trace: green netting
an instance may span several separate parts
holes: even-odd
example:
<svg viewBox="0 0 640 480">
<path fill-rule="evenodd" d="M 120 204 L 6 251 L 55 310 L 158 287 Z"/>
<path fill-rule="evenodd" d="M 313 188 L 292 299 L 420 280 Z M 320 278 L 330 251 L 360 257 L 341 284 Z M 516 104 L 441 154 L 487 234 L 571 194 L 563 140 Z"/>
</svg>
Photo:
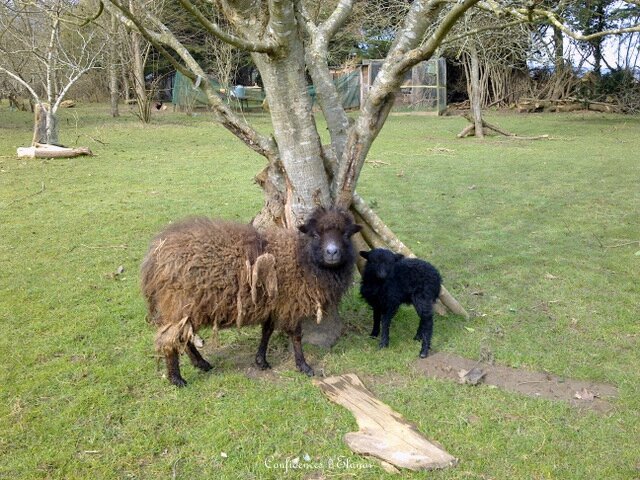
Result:
<svg viewBox="0 0 640 480">
<path fill-rule="evenodd" d="M 334 79 L 334 83 L 340 96 L 343 107 L 347 109 L 352 108 L 359 108 L 360 104 L 360 77 L 359 70 L 355 70 L 350 73 L 342 75 Z"/>
<path fill-rule="evenodd" d="M 206 96 L 200 88 L 195 88 L 193 81 L 176 71 L 172 93 L 172 104 L 184 109 L 191 109 L 208 105 Z M 236 87 L 232 89 L 226 89 L 214 80 L 210 80 L 211 85 L 221 96 L 227 102 L 250 108 L 262 106 L 265 96 L 264 91 L 257 87 Z M 343 104 L 344 108 L 359 108 L 360 88 L 359 72 L 357 70 L 350 73 L 339 76 L 334 81 Z M 309 86 L 308 92 L 314 103 L 316 94 L 314 86 Z"/>
</svg>

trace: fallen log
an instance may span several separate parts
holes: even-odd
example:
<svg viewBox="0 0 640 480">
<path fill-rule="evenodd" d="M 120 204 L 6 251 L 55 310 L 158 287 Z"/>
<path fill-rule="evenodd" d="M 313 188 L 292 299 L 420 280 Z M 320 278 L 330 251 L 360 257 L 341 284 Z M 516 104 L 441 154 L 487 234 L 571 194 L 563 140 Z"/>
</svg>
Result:
<svg viewBox="0 0 640 480">
<path fill-rule="evenodd" d="M 344 440 L 355 453 L 372 456 L 393 466 L 413 470 L 428 470 L 446 468 L 457 464 L 457 460 L 438 445 L 428 440 L 420 433 L 415 425 L 409 422 L 387 405 L 375 398 L 355 374 L 347 374 L 313 381 L 328 397 L 332 401 L 350 410 L 355 417 L 359 428 L 357 432 L 345 433 Z"/>
<path fill-rule="evenodd" d="M 70 148 L 61 146 L 46 144 L 41 144 L 37 143 L 33 146 L 29 147 L 18 147 L 17 152 L 18 157 L 25 158 L 69 158 L 86 155 L 93 156 L 93 154 L 88 147 L 80 147 Z"/>
</svg>

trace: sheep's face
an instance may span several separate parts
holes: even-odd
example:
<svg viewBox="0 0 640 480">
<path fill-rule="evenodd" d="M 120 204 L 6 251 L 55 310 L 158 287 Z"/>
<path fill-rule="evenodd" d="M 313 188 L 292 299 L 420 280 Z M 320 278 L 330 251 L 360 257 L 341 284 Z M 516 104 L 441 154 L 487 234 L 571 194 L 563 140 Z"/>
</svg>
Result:
<svg viewBox="0 0 640 480">
<path fill-rule="evenodd" d="M 336 209 L 327 209 L 320 208 L 315 210 L 303 226 L 298 229 L 309 238 L 308 248 L 313 261 L 316 265 L 327 268 L 337 268 L 354 261 L 354 255 L 351 236 L 361 230 L 361 226 L 354 223 L 353 218 L 348 212 Z"/>
<path fill-rule="evenodd" d="M 385 279 L 390 273 L 394 267 L 395 264 L 405 256 L 400 254 L 396 254 L 391 251 L 386 249 L 377 248 L 370 251 L 360 251 L 360 255 L 368 261 L 365 267 L 365 274 L 381 279 Z"/>
</svg>

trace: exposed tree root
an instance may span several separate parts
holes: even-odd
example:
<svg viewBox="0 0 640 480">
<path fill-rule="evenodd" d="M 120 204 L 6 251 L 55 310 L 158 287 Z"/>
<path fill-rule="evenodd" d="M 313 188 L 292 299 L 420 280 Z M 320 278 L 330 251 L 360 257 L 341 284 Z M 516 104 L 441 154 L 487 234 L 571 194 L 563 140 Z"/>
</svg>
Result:
<svg viewBox="0 0 640 480">
<path fill-rule="evenodd" d="M 529 140 L 548 139 L 549 135 L 532 136 L 522 137 L 524 136 L 519 136 L 502 128 L 488 122 L 482 119 L 482 126 L 485 133 L 492 131 L 511 138 L 525 140 Z M 474 121 L 468 112 L 461 115 L 461 116 L 472 123 L 465 127 L 457 136 L 457 138 L 463 138 L 468 136 L 475 135 L 475 126 Z"/>
</svg>

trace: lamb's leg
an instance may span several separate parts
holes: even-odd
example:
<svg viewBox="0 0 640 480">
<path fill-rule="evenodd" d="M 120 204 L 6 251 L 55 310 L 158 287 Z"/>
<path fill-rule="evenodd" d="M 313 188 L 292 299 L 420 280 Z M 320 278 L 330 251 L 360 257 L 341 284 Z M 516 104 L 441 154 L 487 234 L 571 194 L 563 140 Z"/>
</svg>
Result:
<svg viewBox="0 0 640 480">
<path fill-rule="evenodd" d="M 423 332 L 426 326 L 425 319 L 425 318 L 421 316 L 420 319 L 418 328 L 415 337 L 414 335 L 414 340 L 418 341 L 422 341 Z"/>
<path fill-rule="evenodd" d="M 307 364 L 303 353 L 301 339 L 302 339 L 301 324 L 298 325 L 293 332 L 287 332 L 289 335 L 293 345 L 294 355 L 297 368 L 303 373 L 309 376 L 313 376 L 314 372 L 312 368 Z"/>
<path fill-rule="evenodd" d="M 201 370 L 206 371 L 204 372 L 211 370 L 212 368 L 211 364 L 204 359 L 199 352 L 193 343 L 190 340 L 187 344 L 186 351 L 193 365 Z"/>
<path fill-rule="evenodd" d="M 399 303 L 398 305 L 388 305 L 390 308 L 382 313 L 381 320 L 381 336 L 379 346 L 381 348 L 387 348 L 389 344 L 389 334 L 390 324 L 392 319 L 396 313 L 399 307 Z"/>
<path fill-rule="evenodd" d="M 433 330 L 433 303 L 429 300 L 414 299 L 414 304 L 416 311 L 420 317 L 420 323 L 419 332 L 421 336 L 422 346 L 419 354 L 420 358 L 427 358 L 430 347 Z"/>
<path fill-rule="evenodd" d="M 266 354 L 269 341 L 272 334 L 274 330 L 274 323 L 272 318 L 269 318 L 266 322 L 262 324 L 262 335 L 260 343 L 255 359 L 256 365 L 262 370 L 270 369 L 271 367 L 266 358 Z"/>
<path fill-rule="evenodd" d="M 378 308 L 374 308 L 373 315 L 373 321 L 374 319 L 373 327 L 372 331 L 370 335 L 373 339 L 379 336 L 380 330 L 381 312 Z"/>
<path fill-rule="evenodd" d="M 167 374 L 169 381 L 173 384 L 178 387 L 185 387 L 187 384 L 180 374 L 179 361 L 179 352 L 175 349 L 165 355 L 165 359 L 167 368 Z"/>
</svg>

